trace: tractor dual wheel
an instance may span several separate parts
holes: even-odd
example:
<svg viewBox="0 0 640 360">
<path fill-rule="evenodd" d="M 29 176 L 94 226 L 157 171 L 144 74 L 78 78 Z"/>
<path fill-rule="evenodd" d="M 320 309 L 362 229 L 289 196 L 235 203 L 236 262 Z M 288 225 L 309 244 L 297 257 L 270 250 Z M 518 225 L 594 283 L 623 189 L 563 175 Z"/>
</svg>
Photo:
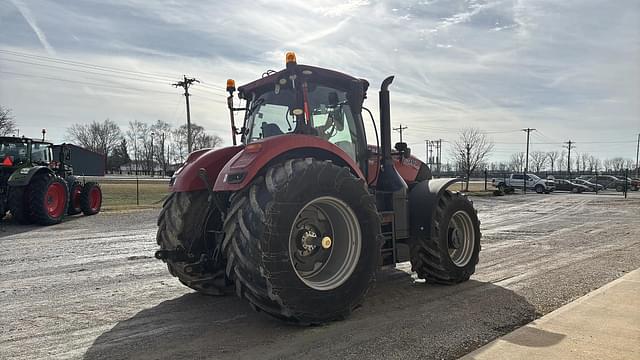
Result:
<svg viewBox="0 0 640 360">
<path fill-rule="evenodd" d="M 479 259 L 480 243 L 480 224 L 476 212 L 468 198 L 462 194 L 445 191 L 439 201 L 434 213 L 429 237 L 413 237 L 411 241 L 411 249 L 410 256 L 413 270 L 417 273 L 418 277 L 431 282 L 446 284 L 454 284 L 468 280 L 474 272 Z"/>
<path fill-rule="evenodd" d="M 207 190 L 171 193 L 163 205 L 158 221 L 157 242 L 163 250 L 175 250 L 179 248 L 184 249 L 198 257 L 208 249 L 214 249 L 217 245 L 212 237 L 212 231 L 220 231 L 222 227 L 222 217 L 218 211 L 209 207 Z M 197 274 L 184 272 L 185 262 L 169 259 L 165 259 L 170 273 L 186 286 L 206 295 L 222 295 L 231 292 L 225 274 L 225 262 L 222 258 L 218 264 L 210 264 L 214 267 L 209 269 L 204 273 Z"/>
<path fill-rule="evenodd" d="M 28 186 L 28 194 L 30 214 L 34 222 L 43 225 L 51 225 L 60 223 L 67 212 L 67 208 L 69 200 L 69 196 L 67 184 L 65 180 L 58 176 L 50 173 L 43 173 L 34 177 Z"/>
<path fill-rule="evenodd" d="M 374 198 L 367 190 L 365 182 L 352 175 L 348 168 L 337 166 L 331 162 L 309 158 L 288 160 L 269 167 L 264 175 L 258 177 L 244 190 L 233 195 L 224 227 L 226 233 L 223 248 L 227 258 L 227 275 L 235 284 L 237 295 L 248 300 L 252 307 L 279 319 L 303 325 L 317 324 L 346 318 L 361 303 L 374 280 L 381 243 L 380 224 Z"/>
<path fill-rule="evenodd" d="M 102 192 L 99 184 L 95 182 L 86 182 L 82 188 L 79 199 L 79 204 L 82 211 L 84 215 L 88 216 L 97 214 L 100 211 L 102 203 Z"/>
<path fill-rule="evenodd" d="M 69 204 L 67 214 L 70 215 L 74 215 L 79 214 L 82 210 L 80 203 L 81 194 L 83 189 L 83 186 L 81 182 L 77 180 L 73 180 L 69 187 Z"/>
</svg>

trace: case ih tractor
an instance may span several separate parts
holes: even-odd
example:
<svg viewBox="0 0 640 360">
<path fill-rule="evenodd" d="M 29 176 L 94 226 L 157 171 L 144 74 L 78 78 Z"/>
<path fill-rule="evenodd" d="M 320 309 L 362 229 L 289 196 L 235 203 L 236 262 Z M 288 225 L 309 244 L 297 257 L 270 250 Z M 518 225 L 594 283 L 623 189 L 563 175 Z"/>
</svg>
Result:
<svg viewBox="0 0 640 360">
<path fill-rule="evenodd" d="M 294 53 L 287 53 L 285 70 L 266 72 L 263 77 L 237 89 L 239 97 L 247 102 L 244 108 L 233 107 L 234 81 L 229 79 L 227 86 L 234 146 L 214 150 L 208 149 L 193 152 L 170 180 L 171 193 L 159 215 L 157 241 L 161 248 L 154 255 L 167 263 L 169 272 L 187 286 L 205 294 L 221 295 L 234 292 L 249 302 L 253 308 L 283 320 L 301 324 L 316 324 L 344 318 L 361 303 L 374 280 L 378 267 L 409 261 L 418 276 L 430 282 L 454 284 L 468 280 L 475 270 L 480 249 L 479 221 L 471 202 L 462 194 L 448 191 L 447 187 L 460 179 L 433 179 L 427 166 L 412 155 L 404 142 L 391 149 L 389 89 L 393 76 L 383 80 L 380 91 L 380 144 L 368 146 L 363 123 L 363 111 L 372 115 L 363 105 L 368 85 L 368 81 L 327 69 L 297 64 Z M 243 126 L 236 129 L 233 116 L 235 111 L 245 111 Z M 241 143 L 236 145 L 235 135 L 240 135 Z"/>
<path fill-rule="evenodd" d="M 71 167 L 65 163 L 70 160 L 70 154 L 68 148 L 64 145 L 54 145 L 48 142 L 28 138 L 6 137 L 0 137 L 0 219 L 4 218 L 7 211 L 11 212 L 14 219 L 21 224 L 28 224 L 33 222 L 43 225 L 51 225 L 61 222 L 65 215 L 73 215 L 82 212 L 86 215 L 94 215 L 100 211 L 102 200 L 102 193 L 98 183 L 92 182 L 83 183 L 73 176 Z M 60 161 L 53 161 L 53 146 L 60 147 Z"/>
</svg>

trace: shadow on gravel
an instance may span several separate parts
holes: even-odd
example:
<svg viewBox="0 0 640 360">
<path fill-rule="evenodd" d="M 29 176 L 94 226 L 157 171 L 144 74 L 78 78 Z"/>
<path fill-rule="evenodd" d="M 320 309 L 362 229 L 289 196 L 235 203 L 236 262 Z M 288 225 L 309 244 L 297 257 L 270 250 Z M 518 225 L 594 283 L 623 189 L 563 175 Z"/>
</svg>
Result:
<svg viewBox="0 0 640 360">
<path fill-rule="evenodd" d="M 64 227 L 66 223 L 68 225 L 78 219 L 84 215 L 66 216 L 60 224 L 49 226 L 44 226 L 36 224 L 30 224 L 26 225 L 20 224 L 12 219 L 8 214 L 4 219 L 0 220 L 0 239 L 4 237 L 20 234 L 28 232 L 45 228 L 52 229 L 59 227 Z"/>
<path fill-rule="evenodd" d="M 316 327 L 298 327 L 284 324 L 254 311 L 244 302 L 232 296 L 222 297 L 208 297 L 190 293 L 141 311 L 129 319 L 120 322 L 97 338 L 85 354 L 85 359 L 165 358 L 172 359 L 209 358 L 215 359 L 296 358 L 312 359 L 341 358 L 365 359 L 369 358 L 436 359 L 453 359 L 465 354 L 504 334 L 532 321 L 537 315 L 535 308 L 522 297 L 507 289 L 488 283 L 472 280 L 456 286 L 442 286 L 426 284 L 415 280 L 405 272 L 397 270 L 383 270 L 378 276 L 378 284 L 368 295 L 364 305 L 347 320 Z"/>
</svg>

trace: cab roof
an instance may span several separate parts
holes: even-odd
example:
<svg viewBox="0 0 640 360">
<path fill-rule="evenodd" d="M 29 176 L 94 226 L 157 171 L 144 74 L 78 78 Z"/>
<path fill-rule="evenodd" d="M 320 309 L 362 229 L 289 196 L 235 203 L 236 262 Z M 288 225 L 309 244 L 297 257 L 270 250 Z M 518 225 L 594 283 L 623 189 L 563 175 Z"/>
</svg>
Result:
<svg viewBox="0 0 640 360">
<path fill-rule="evenodd" d="M 322 82 L 341 89 L 348 90 L 352 88 L 354 82 L 362 83 L 363 93 L 367 91 L 369 84 L 367 80 L 351 76 L 337 71 L 313 66 L 297 64 L 296 66 L 299 73 L 306 71 L 311 71 L 310 78 L 315 80 L 322 79 Z M 270 73 L 262 78 L 241 86 L 238 89 L 240 97 L 246 99 L 246 96 L 254 92 L 259 93 L 272 90 L 275 83 L 280 79 L 288 75 L 289 70 L 284 69 L 280 71 Z"/>
</svg>

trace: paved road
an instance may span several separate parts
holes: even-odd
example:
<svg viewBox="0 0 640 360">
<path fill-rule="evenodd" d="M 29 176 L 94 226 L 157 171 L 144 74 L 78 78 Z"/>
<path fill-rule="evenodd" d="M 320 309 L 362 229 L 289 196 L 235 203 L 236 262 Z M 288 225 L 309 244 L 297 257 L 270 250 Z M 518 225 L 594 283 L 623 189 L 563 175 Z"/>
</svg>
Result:
<svg viewBox="0 0 640 360">
<path fill-rule="evenodd" d="M 268 358 L 427 359 L 456 358 L 640 266 L 640 197 L 625 200 L 618 196 L 601 196 L 561 194 L 533 195 L 474 199 L 482 221 L 483 247 L 478 271 L 471 281 L 457 286 L 428 285 L 414 279 L 406 264 L 399 270 L 382 270 L 376 285 L 363 306 L 348 320 L 319 327 L 301 328 L 285 325 L 250 309 L 247 304 L 233 297 L 205 297 L 192 292 L 169 275 L 161 262 L 153 259 L 156 211 L 100 214 L 92 217 L 77 217 L 54 227 L 20 227 L 8 223 L 0 231 L 0 358 L 19 359 L 83 358 L 90 359 L 139 358 L 186 358 L 245 359 Z"/>
</svg>

